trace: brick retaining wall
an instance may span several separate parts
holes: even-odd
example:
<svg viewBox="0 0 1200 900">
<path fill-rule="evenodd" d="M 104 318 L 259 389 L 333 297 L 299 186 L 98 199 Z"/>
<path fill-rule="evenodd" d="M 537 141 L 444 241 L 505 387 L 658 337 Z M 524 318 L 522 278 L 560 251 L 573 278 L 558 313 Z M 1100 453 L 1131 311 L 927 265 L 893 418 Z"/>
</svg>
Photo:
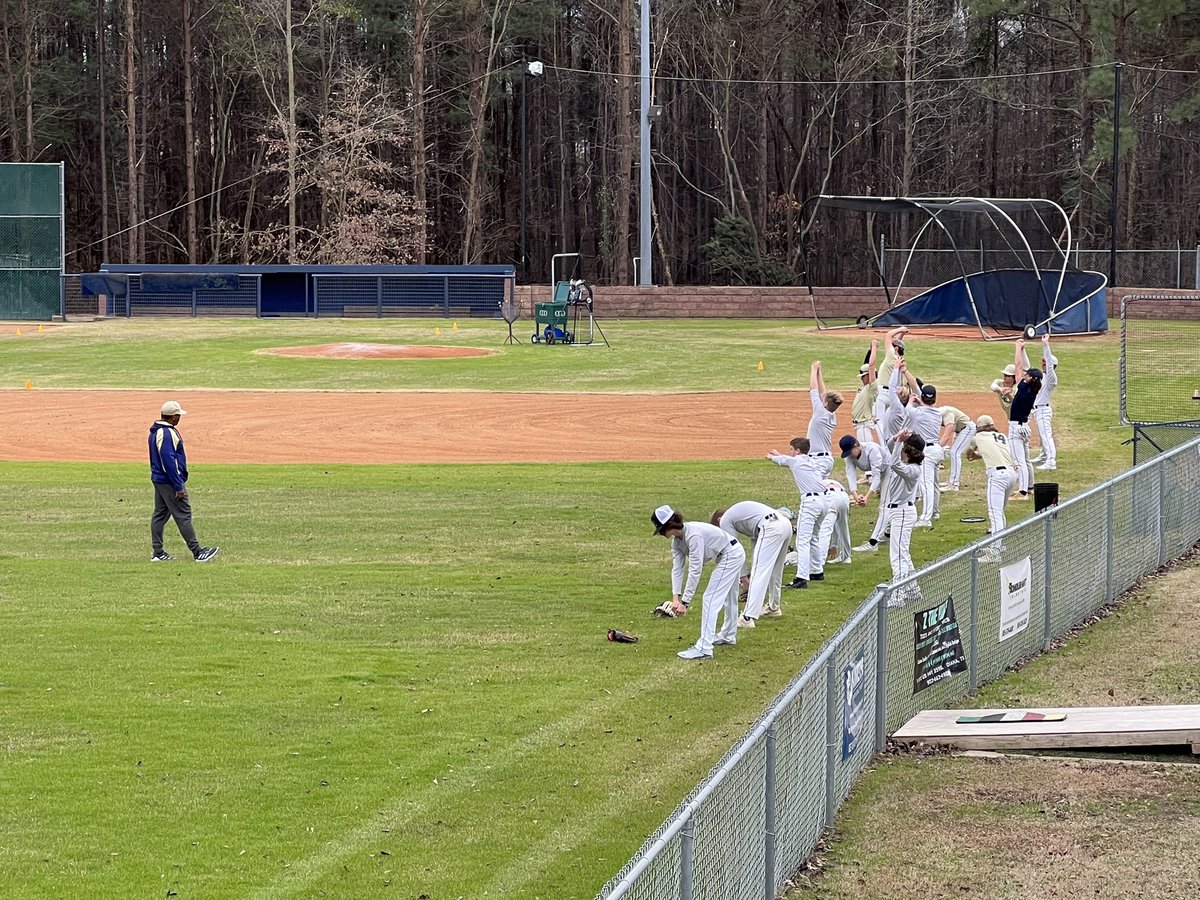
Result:
<svg viewBox="0 0 1200 900">
<path fill-rule="evenodd" d="M 668 287 L 598 286 L 593 289 L 597 316 L 609 318 L 812 318 L 814 305 L 805 287 L 672 286 Z M 854 287 L 815 287 L 813 292 L 818 313 L 824 318 L 853 320 L 862 315 L 876 315 L 886 308 L 886 299 L 882 289 Z M 1139 315 L 1150 318 L 1179 318 L 1200 319 L 1200 291 L 1163 291 L 1174 296 L 1188 296 L 1190 300 L 1169 300 L 1139 304 Z M 525 317 L 532 318 L 533 302 L 544 302 L 550 299 L 550 289 L 545 286 L 517 286 L 516 293 Z M 1119 319 L 1121 298 L 1130 294 L 1155 292 L 1137 288 L 1117 288 L 1108 291 L 1109 317 Z M 920 292 L 920 288 L 904 288 L 899 299 L 907 299 Z"/>
</svg>

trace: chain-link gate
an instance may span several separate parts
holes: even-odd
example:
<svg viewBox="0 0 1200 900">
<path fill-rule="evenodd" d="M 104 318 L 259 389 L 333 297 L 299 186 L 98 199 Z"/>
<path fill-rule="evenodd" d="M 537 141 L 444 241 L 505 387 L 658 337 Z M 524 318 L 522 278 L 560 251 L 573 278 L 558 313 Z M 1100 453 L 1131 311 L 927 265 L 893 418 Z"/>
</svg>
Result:
<svg viewBox="0 0 1200 900">
<path fill-rule="evenodd" d="M 64 259 L 64 163 L 0 163 L 0 318 L 25 320 L 48 319 L 62 314 L 62 279 Z"/>
</svg>

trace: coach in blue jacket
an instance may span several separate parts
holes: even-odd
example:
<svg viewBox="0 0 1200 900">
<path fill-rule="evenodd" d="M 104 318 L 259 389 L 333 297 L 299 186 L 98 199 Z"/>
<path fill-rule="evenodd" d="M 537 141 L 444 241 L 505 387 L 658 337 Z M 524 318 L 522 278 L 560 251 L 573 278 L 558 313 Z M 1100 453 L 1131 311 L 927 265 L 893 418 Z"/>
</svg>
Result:
<svg viewBox="0 0 1200 900">
<path fill-rule="evenodd" d="M 163 550 L 163 531 L 168 518 L 173 518 L 196 562 L 206 562 L 214 558 L 219 551 L 218 547 L 202 547 L 197 539 L 192 523 L 192 516 L 186 486 L 188 475 L 186 455 L 182 438 L 177 428 L 180 418 L 186 414 L 178 402 L 172 400 L 164 403 L 161 409 L 161 418 L 151 426 L 148 439 L 151 480 L 155 489 L 155 509 L 151 520 L 152 562 L 170 561 L 175 558 Z"/>
</svg>

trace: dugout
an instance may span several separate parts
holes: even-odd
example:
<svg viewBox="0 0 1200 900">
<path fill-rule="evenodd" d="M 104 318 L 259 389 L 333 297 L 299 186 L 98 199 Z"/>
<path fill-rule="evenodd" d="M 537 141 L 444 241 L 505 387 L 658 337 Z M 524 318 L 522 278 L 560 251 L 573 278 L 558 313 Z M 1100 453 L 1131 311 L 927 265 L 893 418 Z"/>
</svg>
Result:
<svg viewBox="0 0 1200 900">
<path fill-rule="evenodd" d="M 207 266 L 104 264 L 98 276 L 82 276 L 85 294 L 105 294 L 108 314 L 129 317 L 140 315 L 299 317 L 360 317 L 415 316 L 498 317 L 500 304 L 514 295 L 515 267 L 508 265 L 444 266 L 391 265 L 387 266 L 211 265 Z"/>
</svg>

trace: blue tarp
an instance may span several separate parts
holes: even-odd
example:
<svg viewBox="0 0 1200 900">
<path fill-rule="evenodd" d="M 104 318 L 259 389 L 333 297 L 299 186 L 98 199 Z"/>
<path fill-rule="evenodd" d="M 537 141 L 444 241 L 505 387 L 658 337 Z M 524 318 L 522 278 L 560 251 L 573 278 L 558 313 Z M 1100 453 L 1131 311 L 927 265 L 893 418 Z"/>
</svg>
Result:
<svg viewBox="0 0 1200 900">
<path fill-rule="evenodd" d="M 81 275 L 81 290 L 83 295 L 95 296 L 124 297 L 128 292 L 128 276 L 121 274 L 96 273 Z"/>
<path fill-rule="evenodd" d="M 1040 282 L 1034 270 L 995 270 L 970 275 L 930 289 L 880 315 L 871 323 L 879 327 L 946 324 L 977 325 L 998 329 L 1019 331 L 1027 325 L 1043 323 L 1048 320 L 1054 333 L 1102 332 L 1107 330 L 1106 278 L 1098 273 L 1070 269 L 1063 275 L 1062 288 L 1058 289 L 1060 271 L 1042 272 Z M 1042 324 L 1038 333 L 1046 331 Z"/>
</svg>

